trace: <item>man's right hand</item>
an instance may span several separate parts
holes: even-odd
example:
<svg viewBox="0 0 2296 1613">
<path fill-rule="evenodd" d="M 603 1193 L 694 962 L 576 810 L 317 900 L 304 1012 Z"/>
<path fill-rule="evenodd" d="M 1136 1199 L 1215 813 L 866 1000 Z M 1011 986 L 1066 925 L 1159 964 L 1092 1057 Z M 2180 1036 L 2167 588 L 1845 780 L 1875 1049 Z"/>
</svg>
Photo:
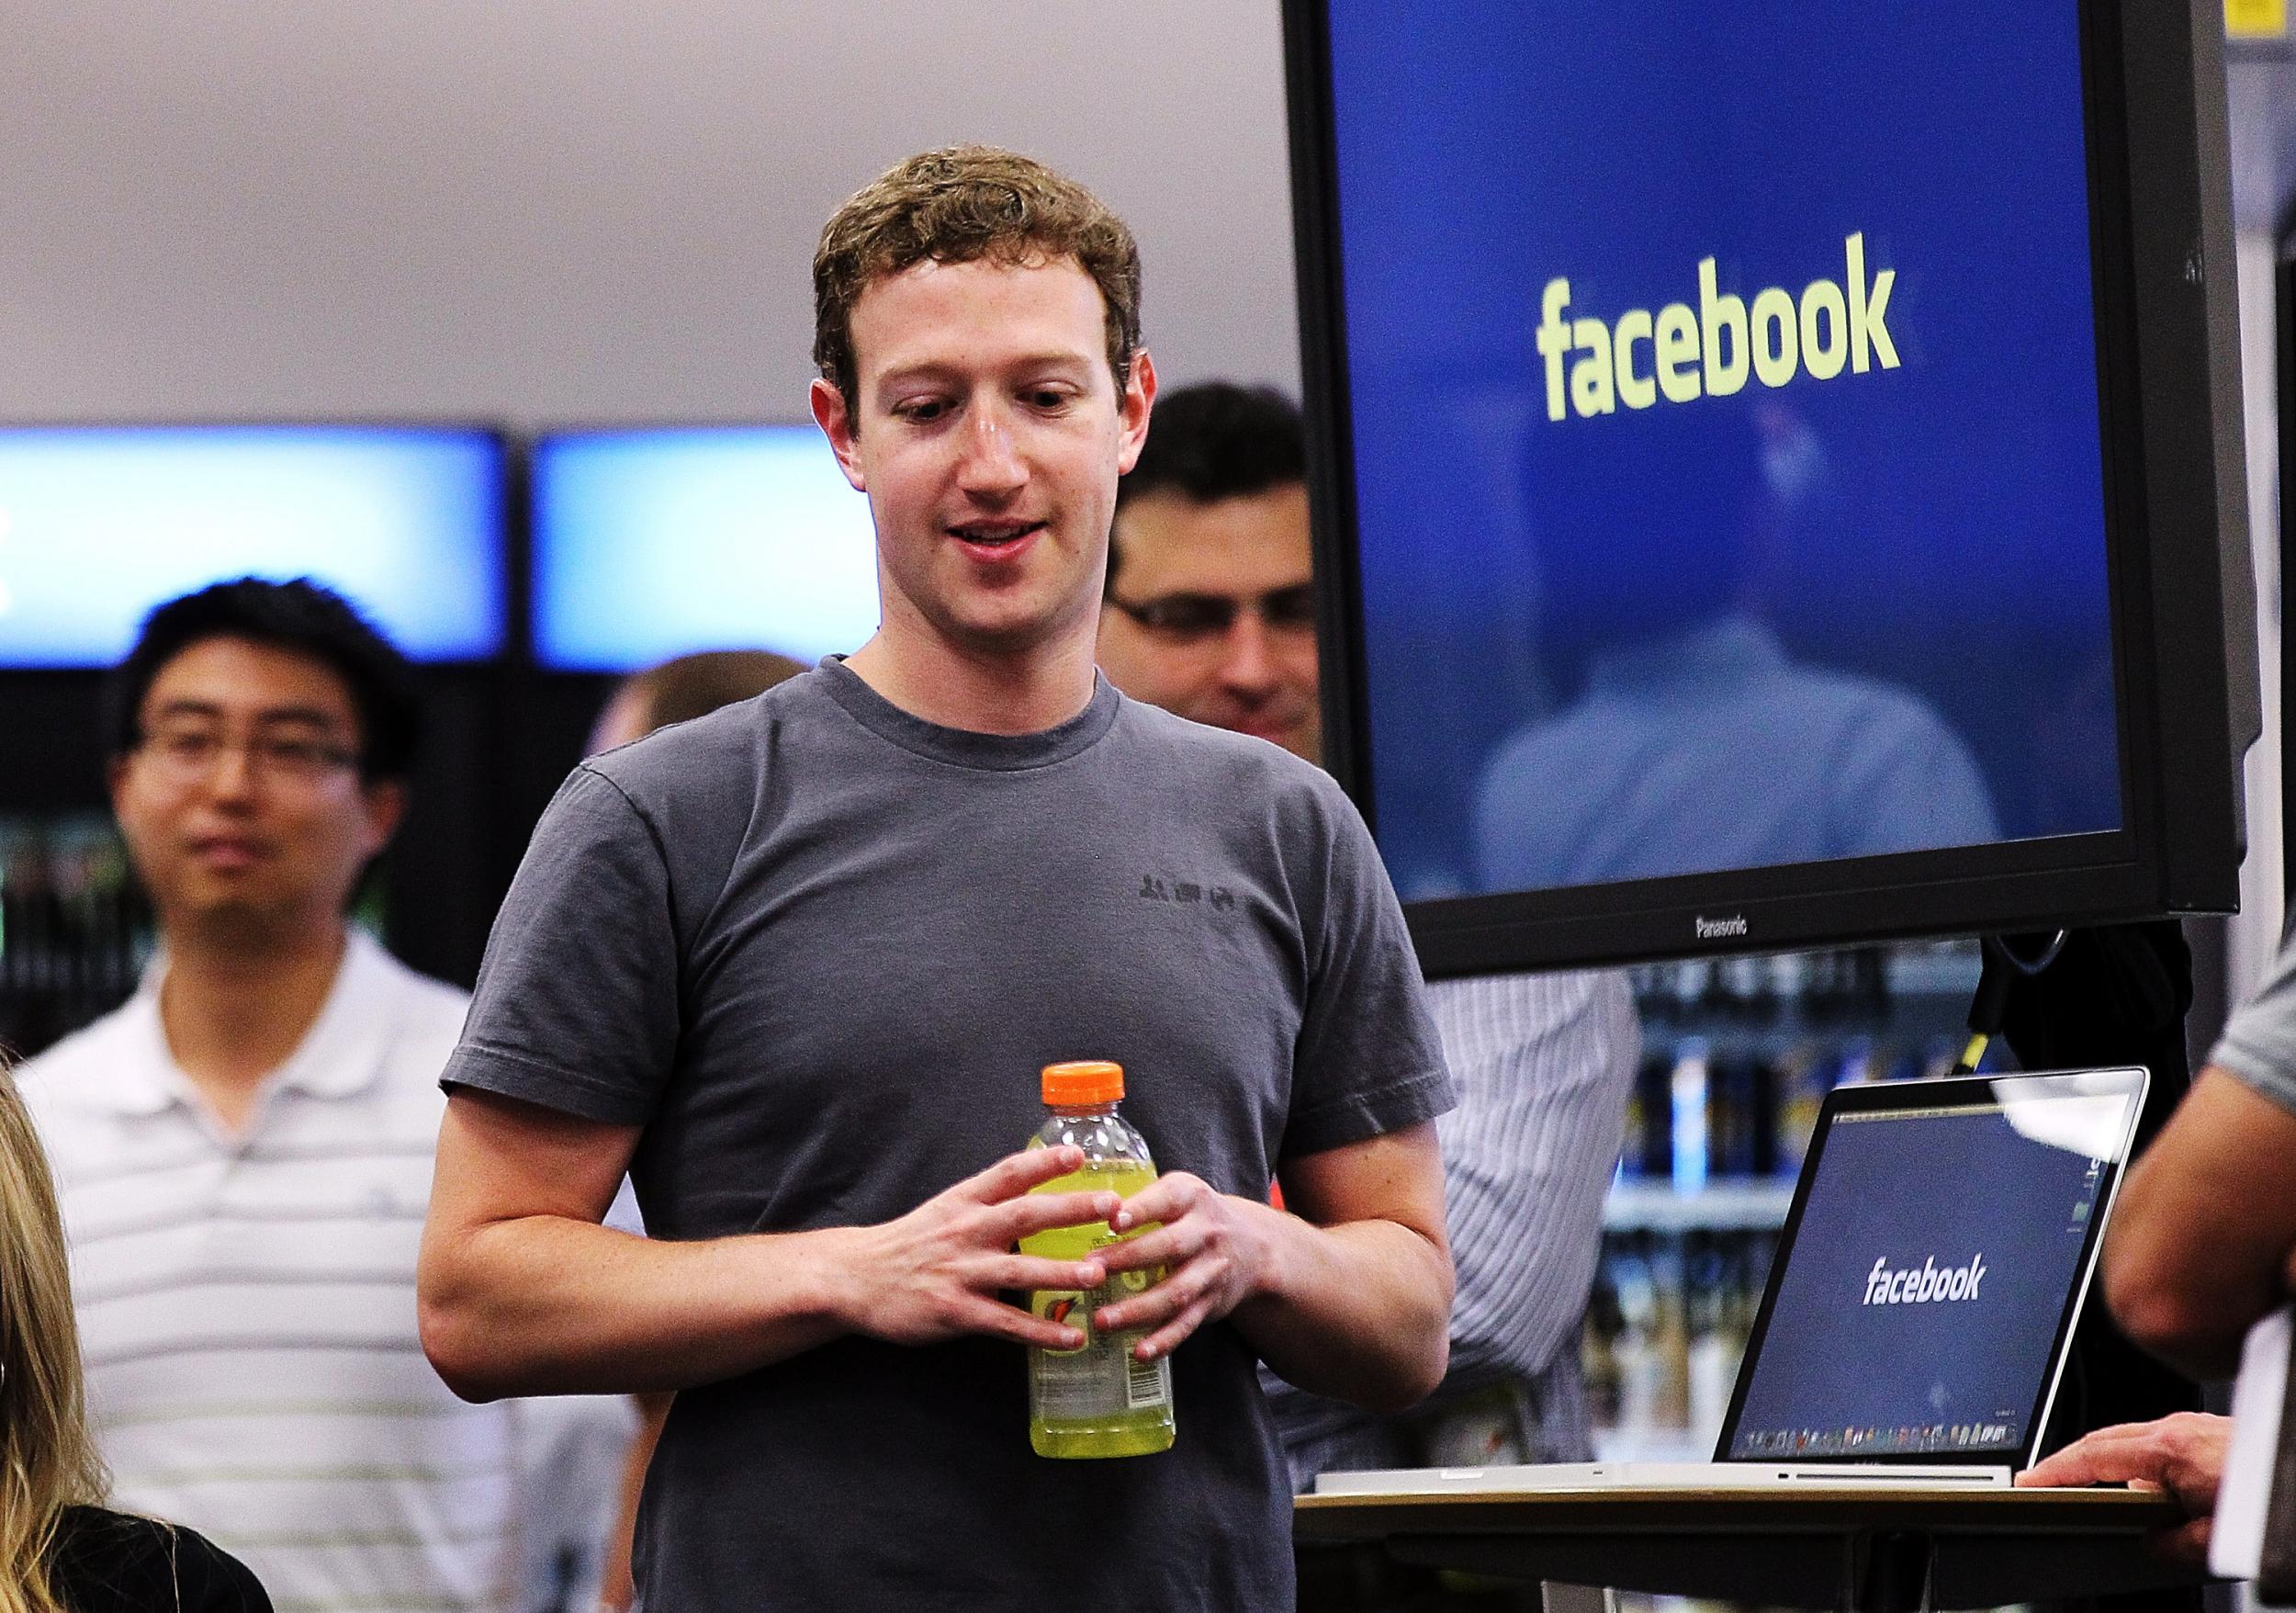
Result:
<svg viewBox="0 0 2296 1613">
<path fill-rule="evenodd" d="M 1071 1262 L 1013 1253 L 1020 1239 L 1052 1228 L 1110 1221 L 1122 1202 L 1114 1190 L 1037 1194 L 1030 1190 L 1082 1168 L 1083 1151 L 1064 1145 L 1023 1150 L 958 1183 L 894 1222 L 852 1230 L 839 1319 L 852 1331 L 903 1344 L 929 1344 L 966 1335 L 987 1335 L 1044 1348 L 1074 1349 L 1085 1341 L 1080 1329 L 1043 1320 L 999 1297 L 1006 1291 L 1093 1289 L 1104 1280 L 1105 1269 L 1098 1258 Z"/>
</svg>

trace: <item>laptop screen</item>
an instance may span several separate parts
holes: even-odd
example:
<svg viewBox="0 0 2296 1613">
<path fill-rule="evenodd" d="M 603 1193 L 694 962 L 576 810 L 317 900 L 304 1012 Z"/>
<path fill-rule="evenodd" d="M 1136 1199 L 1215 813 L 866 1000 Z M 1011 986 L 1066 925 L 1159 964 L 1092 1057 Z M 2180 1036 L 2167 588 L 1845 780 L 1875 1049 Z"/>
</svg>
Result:
<svg viewBox="0 0 2296 1613">
<path fill-rule="evenodd" d="M 1717 1450 L 1718 1461 L 1932 1461 L 2021 1466 L 2039 1433 L 2144 1091 L 2141 1069 L 1884 1084 L 1839 1089 L 1827 1100 Z"/>
</svg>

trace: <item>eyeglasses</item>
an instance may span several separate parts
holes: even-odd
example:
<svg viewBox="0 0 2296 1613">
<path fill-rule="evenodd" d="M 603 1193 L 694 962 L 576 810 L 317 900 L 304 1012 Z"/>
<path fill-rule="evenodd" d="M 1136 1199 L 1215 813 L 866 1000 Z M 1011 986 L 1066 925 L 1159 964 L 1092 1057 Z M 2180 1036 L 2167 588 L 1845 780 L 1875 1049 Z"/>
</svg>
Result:
<svg viewBox="0 0 2296 1613">
<path fill-rule="evenodd" d="M 138 748 L 163 774 L 180 782 L 195 782 L 210 777 L 227 754 L 235 750 L 245 753 L 250 770 L 284 782 L 312 784 L 358 763 L 356 750 L 319 737 L 258 731 L 239 739 L 230 738 L 216 728 L 202 727 L 163 727 L 142 733 Z"/>
<path fill-rule="evenodd" d="M 1312 582 L 1291 585 L 1254 597 L 1181 592 L 1133 603 L 1109 593 L 1105 600 L 1149 632 L 1176 641 L 1201 641 L 1228 634 L 1244 610 L 1254 610 L 1270 631 L 1292 633 L 1312 631 L 1316 612 Z"/>
</svg>

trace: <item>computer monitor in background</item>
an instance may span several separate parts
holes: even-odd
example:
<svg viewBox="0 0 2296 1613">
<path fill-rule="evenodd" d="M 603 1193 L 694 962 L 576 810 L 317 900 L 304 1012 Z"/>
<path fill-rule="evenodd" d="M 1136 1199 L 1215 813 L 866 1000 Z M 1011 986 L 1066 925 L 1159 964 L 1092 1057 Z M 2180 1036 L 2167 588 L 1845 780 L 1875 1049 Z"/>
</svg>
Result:
<svg viewBox="0 0 2296 1613">
<path fill-rule="evenodd" d="M 0 669 L 63 669 L 109 666 L 127 651 L 146 612 L 164 600 L 231 576 L 313 577 L 350 597 L 414 660 L 474 662 L 501 653 L 506 636 L 504 449 L 491 430 L 411 424 L 168 424 L 0 427 Z"/>
<path fill-rule="evenodd" d="M 2257 730 L 2219 16 L 2207 6 L 1955 3 L 1829 13 L 1773 5 L 1702 11 L 1474 0 L 1407 15 L 1373 0 L 1296 0 L 1286 8 L 1307 384 L 1329 660 L 1327 755 L 1370 818 L 1431 974 L 2090 921 L 2234 906 L 2241 837 L 2237 763 Z"/>
<path fill-rule="evenodd" d="M 760 646 L 808 660 L 857 649 L 877 629 L 878 611 L 873 533 L 866 500 L 845 481 L 817 428 L 810 425 L 597 430 L 545 434 L 532 451 L 533 626 L 535 659 L 545 670 L 619 673 L 693 650 Z"/>
</svg>

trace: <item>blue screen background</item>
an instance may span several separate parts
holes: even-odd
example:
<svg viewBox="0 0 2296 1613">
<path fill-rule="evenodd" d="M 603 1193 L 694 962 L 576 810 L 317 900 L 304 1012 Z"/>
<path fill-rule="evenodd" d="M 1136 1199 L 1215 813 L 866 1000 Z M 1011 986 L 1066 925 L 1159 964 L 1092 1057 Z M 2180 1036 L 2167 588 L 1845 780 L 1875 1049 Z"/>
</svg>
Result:
<svg viewBox="0 0 2296 1613">
<path fill-rule="evenodd" d="M 1376 828 L 1406 897 L 1525 888 L 2117 828 L 2121 826 L 2077 7 L 1948 4 L 1828 8 L 1770 2 L 1712 9 L 1461 0 L 1438 13 L 1341 0 L 1330 6 L 1340 218 Z M 1724 294 L 1846 279 L 1844 238 L 1862 232 L 1868 276 L 1896 270 L 1885 319 L 1902 364 L 1642 410 L 1550 422 L 1536 331 L 1547 281 L 1567 276 L 1574 317 L 1698 302 L 1698 261 L 1713 255 Z M 1744 700 L 1679 686 L 1717 666 Z M 1775 820 L 1747 826 L 1720 816 L 1750 796 Z M 1729 622 L 1721 649 L 1692 629 Z"/>
<path fill-rule="evenodd" d="M 0 667 L 108 667 L 125 655 L 146 612 L 163 601 L 228 577 L 312 577 L 345 594 L 416 660 L 480 660 L 501 652 L 506 639 L 501 447 L 490 434 L 452 430 L 277 425 L 215 427 L 64 427 L 0 430 Z"/>
<path fill-rule="evenodd" d="M 809 660 L 858 649 L 877 629 L 879 615 L 873 529 L 866 499 L 845 481 L 820 431 L 806 425 L 609 432 L 544 439 L 535 455 L 535 627 L 537 658 L 553 669 L 619 672 L 697 650 L 758 647 Z"/>
<path fill-rule="evenodd" d="M 1760 1346 L 1728 1453 L 1733 1458 L 1795 1454 L 1759 1443 L 1761 1433 L 1882 1431 L 1851 1449 L 1870 1453 L 2020 1448 L 2045 1371 L 2058 1321 L 2083 1250 L 2088 1213 L 2103 1180 L 2092 1157 L 2020 1134 L 1997 1110 L 1873 1120 L 1842 1119 L 1829 1127 L 1802 1219 L 1785 1261 L 1768 1331 Z M 1981 1255 L 1986 1268 L 1974 1299 L 1939 1303 L 1865 1304 L 1866 1284 L 1877 1258 L 1893 1269 L 1961 1266 Z M 1896 1432 L 1941 1425 L 2000 1427 L 2000 1435 L 1981 1444 Z M 1832 1438 L 1814 1438 L 1800 1454 L 1840 1455 L 1846 1446 Z"/>
</svg>

